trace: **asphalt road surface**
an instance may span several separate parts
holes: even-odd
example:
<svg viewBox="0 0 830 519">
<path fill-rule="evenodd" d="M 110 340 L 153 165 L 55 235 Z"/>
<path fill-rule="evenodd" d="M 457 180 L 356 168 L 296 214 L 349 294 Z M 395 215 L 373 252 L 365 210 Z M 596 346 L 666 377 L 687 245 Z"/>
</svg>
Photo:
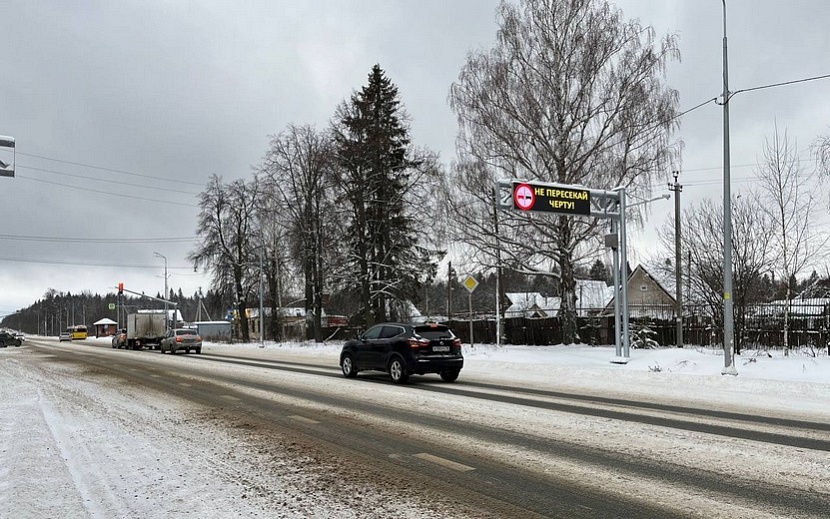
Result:
<svg viewBox="0 0 830 519">
<path fill-rule="evenodd" d="M 93 381 L 97 376 L 122 381 L 126 398 L 141 393 L 149 406 L 154 399 L 179 398 L 201 409 L 200 420 L 233 431 L 245 431 L 250 458 L 233 462 L 255 464 L 261 472 L 284 473 L 286 467 L 267 462 L 271 452 L 302 460 L 304 484 L 318 494 L 333 494 L 356 517 L 389 517 L 388 509 L 375 512 L 361 507 L 373 490 L 406 496 L 423 508 L 425 517 L 584 518 L 759 517 L 827 517 L 830 510 L 830 423 L 660 403 L 659 397 L 647 402 L 630 402 L 611 395 L 577 394 L 557 390 L 554 385 L 505 384 L 463 374 L 456 383 L 443 383 L 439 377 L 415 377 L 409 385 L 393 386 L 383 374 L 362 373 L 355 381 L 343 378 L 332 359 L 280 354 L 214 353 L 206 346 L 201 355 L 163 355 L 156 351 L 114 350 L 94 340 L 60 344 L 54 339 L 29 338 L 19 360 L 69 366 Z M 250 477 L 251 494 L 269 495 L 268 478 Z M 790 470 L 788 464 L 812 469 Z"/>
</svg>

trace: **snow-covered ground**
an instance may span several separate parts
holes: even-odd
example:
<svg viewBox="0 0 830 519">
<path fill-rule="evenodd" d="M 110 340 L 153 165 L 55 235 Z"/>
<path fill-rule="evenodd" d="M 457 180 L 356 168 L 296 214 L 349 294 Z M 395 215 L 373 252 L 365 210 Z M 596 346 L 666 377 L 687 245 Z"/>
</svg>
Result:
<svg viewBox="0 0 830 519">
<path fill-rule="evenodd" d="M 253 461 L 244 457 L 257 431 L 229 430 L 222 423 L 207 429 L 205 411 L 184 400 L 124 391 L 117 381 L 99 373 L 79 373 L 75 366 L 51 361 L 48 352 L 27 352 L 25 347 L 0 349 L 0 518 L 39 517 L 335 517 L 441 517 L 436 512 L 420 508 L 416 501 L 376 489 L 362 489 L 363 507 L 356 509 L 310 482 L 313 476 L 303 470 L 304 459 L 292 457 L 288 443 L 283 458 Z M 465 348 L 465 365 L 457 387 L 467 380 L 644 400 L 661 400 L 694 407 L 716 407 L 754 413 L 830 423 L 830 359 L 825 350 L 819 352 L 795 351 L 785 358 L 779 349 L 769 352 L 749 351 L 735 358 L 738 376 L 722 375 L 723 356 L 720 350 L 699 348 L 632 350 L 629 364 L 613 364 L 613 347 L 562 346 L 544 347 L 479 345 Z M 336 366 L 341 344 L 267 344 L 205 345 L 204 352 L 267 359 L 304 359 Z M 752 472 L 762 474 L 784 468 L 807 481 L 824 481 L 818 491 L 827 492 L 830 464 L 824 453 L 810 453 L 793 460 L 789 449 L 753 448 Z M 556 434 L 571 435 L 575 443 L 585 436 L 583 427 L 593 428 L 589 434 L 623 449 L 631 442 L 604 419 L 563 419 L 559 414 Z M 533 413 L 470 401 L 470 412 L 456 415 L 480 416 L 489 412 L 491 423 L 506 424 L 505 417 L 528 415 L 523 427 L 533 434 L 551 434 Z M 716 464 L 719 455 L 709 453 L 719 440 L 703 440 L 690 457 Z M 315 384 L 337 391 L 353 381 L 316 377 Z M 371 398 L 386 398 L 398 390 L 392 385 L 373 386 Z M 280 477 L 265 481 L 261 473 L 265 464 L 278 465 Z M 307 375 L 283 375 L 286 384 L 307 384 Z M 210 363 L 217 372 L 238 373 L 245 368 Z M 636 426 L 625 434 L 649 434 L 647 426 Z M 666 443 L 665 455 L 672 455 L 669 436 L 651 440 Z M 78 351 L 82 354 L 118 354 L 118 350 Z M 147 358 L 165 365 L 172 357 L 158 355 Z M 505 450 L 505 458 L 517 458 L 516 453 Z"/>
</svg>

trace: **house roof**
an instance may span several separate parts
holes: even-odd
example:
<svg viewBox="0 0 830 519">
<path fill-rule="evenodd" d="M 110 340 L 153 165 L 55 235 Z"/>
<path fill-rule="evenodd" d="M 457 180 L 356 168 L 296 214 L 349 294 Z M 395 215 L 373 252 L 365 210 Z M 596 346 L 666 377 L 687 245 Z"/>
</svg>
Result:
<svg viewBox="0 0 830 519">
<path fill-rule="evenodd" d="M 830 298 L 804 298 L 806 299 L 776 300 L 755 306 L 748 310 L 749 315 L 762 316 L 779 316 L 783 314 L 786 307 L 792 316 L 821 316 L 825 315 L 825 310 L 830 304 Z"/>
<path fill-rule="evenodd" d="M 676 300 L 676 285 L 674 275 L 659 269 L 647 269 L 644 265 L 640 264 L 634 270 L 641 269 L 643 273 L 654 281 L 667 295 Z M 635 274 L 632 271 L 632 276 Z"/>
<path fill-rule="evenodd" d="M 576 280 L 577 309 L 599 309 L 603 308 L 613 299 L 614 293 L 614 287 L 607 285 L 605 281 L 599 280 Z"/>
<path fill-rule="evenodd" d="M 607 286 L 605 281 L 577 279 L 575 292 L 577 312 L 581 315 L 588 315 L 590 311 L 606 308 L 607 303 L 613 299 L 614 287 Z M 545 297 L 537 292 L 529 292 L 525 293 L 517 292 L 505 294 L 512 303 L 505 311 L 505 316 L 521 316 L 533 311 L 540 310 L 548 316 L 557 315 L 561 306 L 561 297 Z"/>
<path fill-rule="evenodd" d="M 514 292 L 505 294 L 512 304 L 505 310 L 505 316 L 523 316 L 525 313 L 539 310 L 548 315 L 554 315 L 558 312 L 560 305 L 560 298 L 556 297 L 545 297 L 537 292 Z"/>
<path fill-rule="evenodd" d="M 178 321 L 184 321 L 183 317 L 180 310 L 177 308 L 175 309 L 168 309 L 167 312 L 168 319 L 174 318 Z M 164 309 L 140 309 L 135 312 L 141 314 L 163 314 L 165 313 Z"/>
</svg>

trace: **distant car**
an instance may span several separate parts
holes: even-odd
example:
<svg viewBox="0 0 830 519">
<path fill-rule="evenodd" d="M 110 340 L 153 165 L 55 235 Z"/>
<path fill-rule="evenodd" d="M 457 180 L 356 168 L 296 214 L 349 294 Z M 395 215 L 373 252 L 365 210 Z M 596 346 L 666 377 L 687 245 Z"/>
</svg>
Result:
<svg viewBox="0 0 830 519">
<path fill-rule="evenodd" d="M 59 339 L 60 342 L 69 341 L 73 340 L 72 339 L 70 330 L 65 330 L 60 332 Z"/>
<path fill-rule="evenodd" d="M 126 332 L 122 330 L 122 331 L 116 333 L 112 338 L 112 348 L 126 348 L 127 341 L 126 340 Z"/>
<path fill-rule="evenodd" d="M 180 350 L 184 350 L 187 353 L 192 350 L 197 354 L 201 354 L 202 344 L 202 339 L 194 329 L 179 328 L 169 330 L 165 336 L 161 341 L 160 346 L 161 353 L 168 351 L 173 354 Z"/>
<path fill-rule="evenodd" d="M 21 342 L 24 341 L 25 341 L 25 334 L 22 332 L 15 332 L 14 334 Z"/>
<path fill-rule="evenodd" d="M 372 327 L 355 339 L 346 342 L 341 350 L 340 364 L 343 375 L 348 378 L 354 378 L 359 371 L 370 370 L 387 371 L 393 383 L 400 384 L 405 383 L 412 374 L 438 373 L 444 381 L 451 382 L 456 380 L 463 366 L 461 342 L 447 326 L 435 323 L 419 324 L 381 323 Z"/>
<path fill-rule="evenodd" d="M 5 332 L 0 332 L 0 347 L 16 346 L 17 347 L 21 346 L 22 343 L 21 340 L 16 337 L 12 334 L 4 331 Z"/>
</svg>

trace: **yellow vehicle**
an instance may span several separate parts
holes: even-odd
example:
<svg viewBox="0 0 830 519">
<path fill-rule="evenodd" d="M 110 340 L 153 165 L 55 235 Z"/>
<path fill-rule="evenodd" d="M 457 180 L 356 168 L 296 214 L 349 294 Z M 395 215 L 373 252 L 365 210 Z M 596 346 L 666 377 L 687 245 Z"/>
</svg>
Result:
<svg viewBox="0 0 830 519">
<path fill-rule="evenodd" d="M 84 340 L 88 338 L 88 333 L 86 325 L 75 325 L 71 327 L 70 336 L 71 334 L 71 340 Z"/>
</svg>

